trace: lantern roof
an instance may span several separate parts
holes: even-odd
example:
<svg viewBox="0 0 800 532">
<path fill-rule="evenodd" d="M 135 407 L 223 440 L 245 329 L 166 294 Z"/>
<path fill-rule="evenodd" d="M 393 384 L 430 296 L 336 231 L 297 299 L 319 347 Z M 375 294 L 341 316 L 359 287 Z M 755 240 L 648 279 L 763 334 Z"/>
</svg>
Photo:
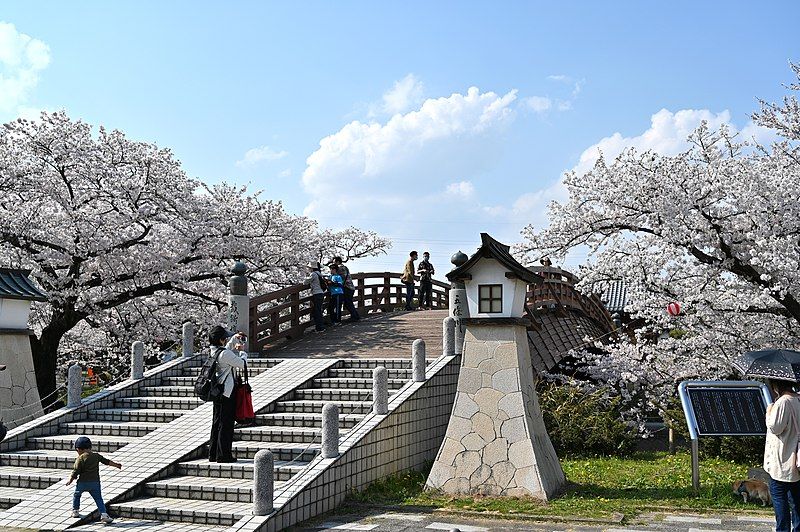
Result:
<svg viewBox="0 0 800 532">
<path fill-rule="evenodd" d="M 504 266 L 517 278 L 530 284 L 542 284 L 543 278 L 517 261 L 510 253 L 510 246 L 501 243 L 494 239 L 487 233 L 481 233 L 481 245 L 475 253 L 464 263 L 446 274 L 447 280 L 454 281 L 460 279 L 470 278 L 469 271 L 481 258 L 491 258 L 497 260 L 500 264 Z"/>
<path fill-rule="evenodd" d="M 34 301 L 47 301 L 47 295 L 38 288 L 33 283 L 29 278 L 30 270 L 25 270 L 5 268 L 0 268 L 0 298 Z"/>
</svg>

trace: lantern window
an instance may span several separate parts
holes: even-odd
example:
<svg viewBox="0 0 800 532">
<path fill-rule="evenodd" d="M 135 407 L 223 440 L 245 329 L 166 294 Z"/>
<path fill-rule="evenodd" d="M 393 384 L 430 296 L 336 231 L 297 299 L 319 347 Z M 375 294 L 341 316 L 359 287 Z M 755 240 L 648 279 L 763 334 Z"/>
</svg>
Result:
<svg viewBox="0 0 800 532">
<path fill-rule="evenodd" d="M 479 291 L 479 313 L 502 313 L 502 284 L 488 284 L 486 285 L 479 285 L 478 289 Z"/>
</svg>

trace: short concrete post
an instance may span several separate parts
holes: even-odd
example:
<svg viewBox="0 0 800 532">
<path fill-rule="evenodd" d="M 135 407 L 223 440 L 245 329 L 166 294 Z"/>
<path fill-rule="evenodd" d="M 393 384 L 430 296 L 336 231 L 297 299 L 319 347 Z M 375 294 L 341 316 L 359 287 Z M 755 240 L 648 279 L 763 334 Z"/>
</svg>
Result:
<svg viewBox="0 0 800 532">
<path fill-rule="evenodd" d="M 373 396 L 373 413 L 377 415 L 384 415 L 388 414 L 388 372 L 386 368 L 382 366 L 379 366 L 373 369 L 373 388 L 372 392 Z"/>
<path fill-rule="evenodd" d="M 143 378 L 144 368 L 144 345 L 140 340 L 132 343 L 131 354 L 131 379 L 135 380 Z"/>
<path fill-rule="evenodd" d="M 323 406 L 322 415 L 322 445 L 321 453 L 323 458 L 333 458 L 339 456 L 339 410 L 338 405 L 332 403 L 327 403 Z"/>
<path fill-rule="evenodd" d="M 253 515 L 262 516 L 269 515 L 274 509 L 273 501 L 274 497 L 274 460 L 273 453 L 265 448 L 255 453 L 254 462 L 253 510 Z"/>
<path fill-rule="evenodd" d="M 413 382 L 424 382 L 426 378 L 426 345 L 423 339 L 417 339 L 412 344 L 412 366 Z"/>
<path fill-rule="evenodd" d="M 461 319 L 456 319 L 454 325 L 454 354 L 459 355 L 463 354 L 463 350 L 466 328 Z"/>
<path fill-rule="evenodd" d="M 448 317 L 443 320 L 443 356 L 450 356 L 455 354 L 455 319 L 452 317 Z"/>
<path fill-rule="evenodd" d="M 82 387 L 82 372 L 81 367 L 77 364 L 73 364 L 68 369 L 67 400 L 67 407 L 76 407 L 80 406 L 82 401 L 81 397 Z"/>
<path fill-rule="evenodd" d="M 182 353 L 183 357 L 189 357 L 193 356 L 194 352 L 194 325 L 190 322 L 184 322 L 182 328 Z"/>
</svg>

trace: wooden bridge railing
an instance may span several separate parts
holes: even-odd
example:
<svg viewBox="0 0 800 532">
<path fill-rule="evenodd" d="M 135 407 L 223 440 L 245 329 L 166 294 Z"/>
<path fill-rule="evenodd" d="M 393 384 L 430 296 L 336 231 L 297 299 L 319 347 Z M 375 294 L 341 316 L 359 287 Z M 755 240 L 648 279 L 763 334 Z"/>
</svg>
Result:
<svg viewBox="0 0 800 532">
<path fill-rule="evenodd" d="M 259 351 L 280 341 L 300 337 L 307 328 L 314 326 L 311 316 L 311 293 L 309 284 L 299 284 L 250 298 L 250 350 Z M 399 281 L 401 274 L 389 272 L 351 274 L 356 289 L 353 296 L 354 304 L 362 317 L 370 312 L 389 311 L 405 305 L 405 285 Z M 432 294 L 432 308 L 448 309 L 449 284 L 434 280 Z M 323 310 L 327 310 L 330 297 L 326 294 Z M 415 297 L 419 296 L 419 277 L 415 285 Z M 343 308 L 343 315 L 348 312 Z"/>
<path fill-rule="evenodd" d="M 578 281 L 576 276 L 559 268 L 546 266 L 530 268 L 544 278 L 544 283 L 540 285 L 529 285 L 527 294 L 526 303 L 530 309 L 549 308 L 552 304 L 559 308 L 564 307 L 579 310 L 600 325 L 612 331 L 615 327 L 612 318 L 598 297 L 594 293 L 588 297 L 573 287 Z"/>
</svg>

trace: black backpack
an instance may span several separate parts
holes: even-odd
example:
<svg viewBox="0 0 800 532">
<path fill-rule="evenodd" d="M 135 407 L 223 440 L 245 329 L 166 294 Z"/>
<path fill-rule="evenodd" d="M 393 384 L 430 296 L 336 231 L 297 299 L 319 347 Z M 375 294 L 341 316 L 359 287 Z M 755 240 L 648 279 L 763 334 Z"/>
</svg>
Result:
<svg viewBox="0 0 800 532">
<path fill-rule="evenodd" d="M 217 351 L 215 355 L 211 353 L 204 363 L 196 380 L 194 386 L 194 391 L 196 396 L 206 402 L 214 400 L 222 394 L 224 389 L 224 385 L 218 382 L 216 372 L 218 359 L 224 348 L 220 347 L 216 347 Z"/>
</svg>

